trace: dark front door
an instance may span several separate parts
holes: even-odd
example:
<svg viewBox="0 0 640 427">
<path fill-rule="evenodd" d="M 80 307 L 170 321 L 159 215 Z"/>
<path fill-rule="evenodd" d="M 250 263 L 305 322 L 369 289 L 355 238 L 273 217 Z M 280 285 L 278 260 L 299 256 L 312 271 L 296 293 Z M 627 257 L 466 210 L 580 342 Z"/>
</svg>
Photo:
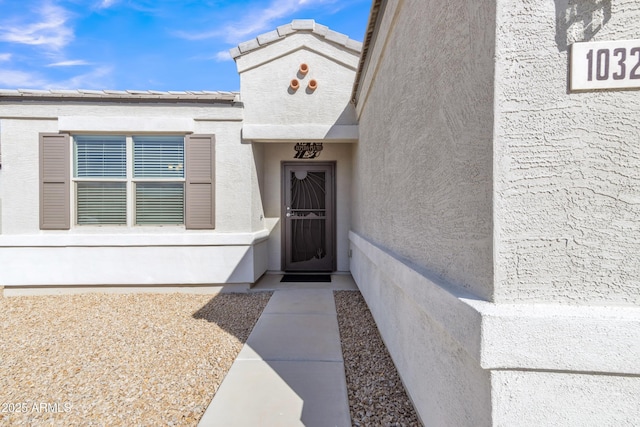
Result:
<svg viewBox="0 0 640 427">
<path fill-rule="evenodd" d="M 283 217 L 284 223 L 283 242 L 283 270 L 288 271 L 331 271 L 335 270 L 334 191 L 334 163 L 307 163 L 283 163 Z"/>
</svg>

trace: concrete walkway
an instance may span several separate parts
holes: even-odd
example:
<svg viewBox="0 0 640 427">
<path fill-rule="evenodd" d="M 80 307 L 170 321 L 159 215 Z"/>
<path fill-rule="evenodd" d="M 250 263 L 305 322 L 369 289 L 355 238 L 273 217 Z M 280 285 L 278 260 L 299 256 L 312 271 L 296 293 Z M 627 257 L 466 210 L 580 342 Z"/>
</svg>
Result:
<svg viewBox="0 0 640 427">
<path fill-rule="evenodd" d="M 350 275 L 333 275 L 331 283 L 279 283 L 280 275 L 266 275 L 251 291 L 274 290 L 274 293 L 201 420 L 198 426 L 331 426 L 346 427 L 351 425 L 342 354 L 333 291 L 341 289 L 357 289 Z"/>
</svg>

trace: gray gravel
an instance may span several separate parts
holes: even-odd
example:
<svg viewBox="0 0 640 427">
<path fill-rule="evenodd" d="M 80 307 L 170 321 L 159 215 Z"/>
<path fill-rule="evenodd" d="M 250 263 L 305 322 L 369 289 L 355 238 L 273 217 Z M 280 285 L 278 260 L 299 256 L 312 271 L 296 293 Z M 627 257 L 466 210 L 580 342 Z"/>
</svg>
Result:
<svg viewBox="0 0 640 427">
<path fill-rule="evenodd" d="M 381 338 L 372 316 L 360 292 L 354 291 L 336 291 L 334 294 L 341 338 L 352 423 L 355 426 L 420 426 L 415 410 L 405 391 L 391 358 Z"/>
<path fill-rule="evenodd" d="M 78 425 L 117 426 L 149 425 L 194 426 L 203 414 L 270 297 L 270 293 L 249 294 L 189 295 L 185 294 L 82 295 L 0 298 L 0 425 Z"/>
</svg>

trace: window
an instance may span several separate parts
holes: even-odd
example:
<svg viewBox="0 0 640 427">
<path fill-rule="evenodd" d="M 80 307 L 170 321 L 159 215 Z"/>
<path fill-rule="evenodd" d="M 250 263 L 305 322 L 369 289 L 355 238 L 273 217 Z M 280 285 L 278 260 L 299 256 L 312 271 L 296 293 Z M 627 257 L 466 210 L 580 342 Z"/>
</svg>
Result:
<svg viewBox="0 0 640 427">
<path fill-rule="evenodd" d="M 40 229 L 45 230 L 69 230 L 73 224 L 80 226 L 95 224 L 100 225 L 169 225 L 184 224 L 186 229 L 206 230 L 215 228 L 215 135 L 159 136 L 101 135 L 77 135 L 72 139 L 68 133 L 41 133 L 39 137 L 40 213 Z"/>
<path fill-rule="evenodd" d="M 133 137 L 133 173 L 135 192 L 135 224 L 184 224 L 184 137 Z"/>
<path fill-rule="evenodd" d="M 184 136 L 88 136 L 80 135 L 74 137 L 74 168 L 76 224 L 81 225 L 97 224 L 110 225 L 175 225 L 184 224 L 185 197 Z"/>
<path fill-rule="evenodd" d="M 127 224 L 127 208 L 126 191 L 127 181 L 126 158 L 126 138 L 118 136 L 106 136 L 102 137 L 86 136 L 75 136 L 74 141 L 74 175 L 76 190 L 76 223 L 80 225 L 95 224 Z"/>
</svg>

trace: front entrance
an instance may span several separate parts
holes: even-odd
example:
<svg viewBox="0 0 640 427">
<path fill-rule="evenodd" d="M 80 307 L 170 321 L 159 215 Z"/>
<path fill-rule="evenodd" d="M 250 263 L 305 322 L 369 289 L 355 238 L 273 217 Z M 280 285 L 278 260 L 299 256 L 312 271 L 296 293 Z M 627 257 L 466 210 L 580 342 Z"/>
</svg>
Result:
<svg viewBox="0 0 640 427">
<path fill-rule="evenodd" d="M 283 193 L 282 217 L 284 222 L 283 231 L 283 271 L 325 271 L 329 272 L 335 270 L 335 202 L 334 198 L 335 182 L 334 178 L 335 163 L 305 162 L 288 162 L 283 164 Z"/>
</svg>

